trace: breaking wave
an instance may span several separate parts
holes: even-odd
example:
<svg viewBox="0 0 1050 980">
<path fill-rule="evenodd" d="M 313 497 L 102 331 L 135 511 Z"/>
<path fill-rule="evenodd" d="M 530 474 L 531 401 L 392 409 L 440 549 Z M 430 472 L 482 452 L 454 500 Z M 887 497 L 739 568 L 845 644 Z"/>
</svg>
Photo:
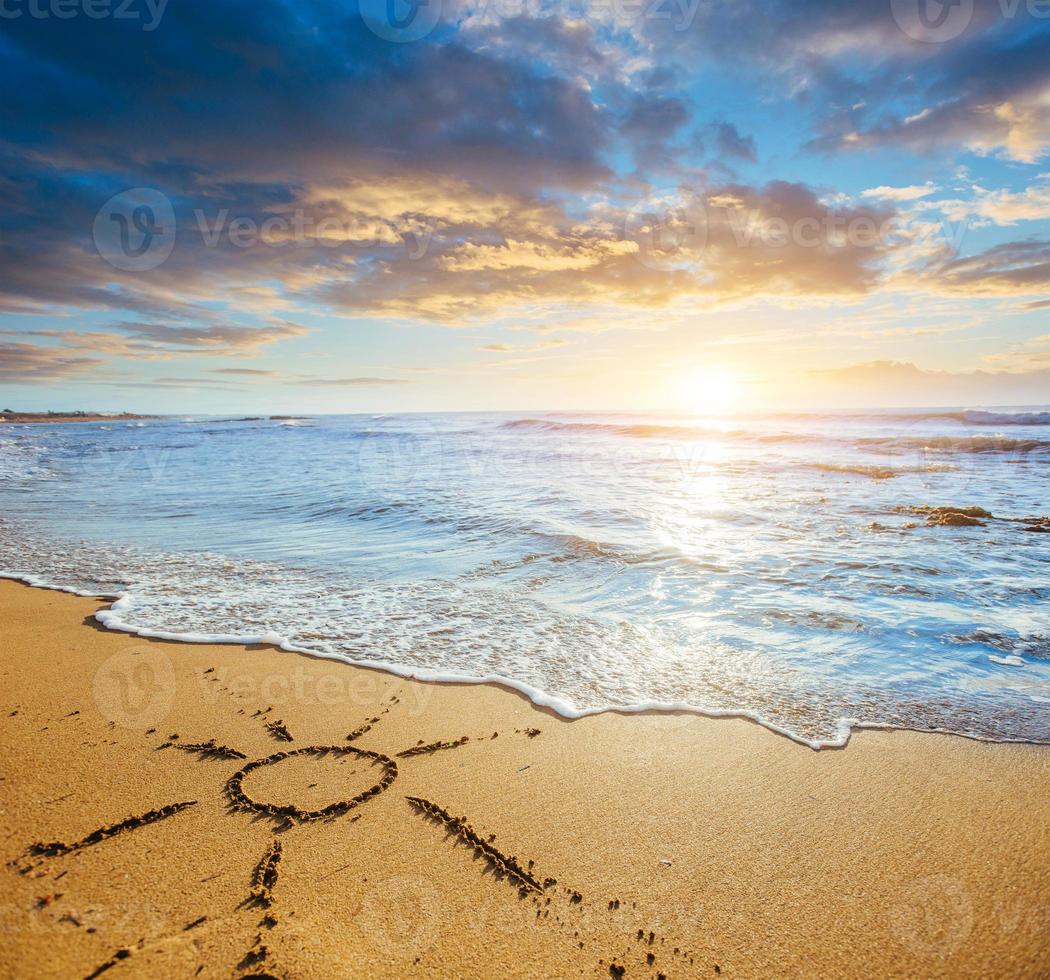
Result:
<svg viewBox="0 0 1050 980">
<path fill-rule="evenodd" d="M 495 679 L 570 717 L 605 710 L 684 710 L 748 717 L 813 747 L 842 744 L 856 727 L 902 727 L 1002 740 L 1050 741 L 1050 664 L 1045 623 L 1047 546 L 1042 522 L 992 519 L 920 520 L 934 509 L 1001 515 L 1046 514 L 1045 456 L 1050 430 L 962 433 L 956 414 L 932 416 L 784 416 L 726 421 L 602 415 L 514 418 L 498 415 L 328 417 L 289 427 L 274 419 L 187 425 L 184 420 L 156 420 L 139 427 L 83 425 L 0 429 L 0 571 L 14 577 L 120 599 L 100 617 L 109 627 L 183 639 L 266 638 L 287 647 L 430 679 Z"/>
</svg>

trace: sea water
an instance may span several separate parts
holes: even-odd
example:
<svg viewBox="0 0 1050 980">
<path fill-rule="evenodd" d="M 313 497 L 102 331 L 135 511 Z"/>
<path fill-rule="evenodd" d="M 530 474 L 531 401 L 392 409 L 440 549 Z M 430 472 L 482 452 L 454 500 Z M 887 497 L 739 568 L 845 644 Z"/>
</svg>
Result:
<svg viewBox="0 0 1050 980">
<path fill-rule="evenodd" d="M 814 747 L 843 744 L 858 725 L 937 730 L 996 740 L 1050 741 L 1050 538 L 1033 519 L 1049 513 L 1050 413 L 1030 409 L 712 418 L 595 414 L 354 415 L 290 419 L 173 418 L 76 424 L 0 425 L 0 572 L 37 583 L 120 599 L 99 617 L 110 627 L 178 638 L 264 640 L 425 679 L 498 679 L 568 716 L 603 710 L 675 709 L 747 716 Z M 971 527 L 931 526 L 917 507 L 981 507 L 995 516 Z"/>
</svg>

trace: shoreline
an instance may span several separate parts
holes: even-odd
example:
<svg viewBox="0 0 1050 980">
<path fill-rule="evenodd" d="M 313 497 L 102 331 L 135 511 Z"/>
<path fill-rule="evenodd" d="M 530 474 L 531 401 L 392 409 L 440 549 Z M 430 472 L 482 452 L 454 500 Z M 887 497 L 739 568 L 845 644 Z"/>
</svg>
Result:
<svg viewBox="0 0 1050 980">
<path fill-rule="evenodd" d="M 981 742 L 902 731 L 867 731 L 844 752 L 812 752 L 753 723 L 691 714 L 603 714 L 568 721 L 499 686 L 419 682 L 329 659 L 293 656 L 273 647 L 176 643 L 107 630 L 93 618 L 104 602 L 4 579 L 0 589 L 5 635 L 2 761 L 5 917 L 12 941 L 0 948 L 3 973 L 24 976 L 86 975 L 112 959 L 105 976 L 267 973 L 318 978 L 355 971 L 384 976 L 599 976 L 667 976 L 1041 976 L 1050 968 L 1050 840 L 1050 749 L 1041 745 Z M 360 797 L 371 781 L 369 753 L 397 766 L 393 780 L 330 819 L 294 818 L 283 828 L 264 812 L 233 808 L 224 787 L 244 765 L 243 791 L 254 802 L 291 806 L 300 816 Z M 271 908 L 252 898 L 252 873 L 279 841 Z M 55 841 L 73 849 L 37 859 L 20 875 L 34 841 Z M 137 815 L 141 822 L 86 845 L 93 832 Z M 265 726 L 275 721 L 295 740 L 287 742 Z M 514 865 L 542 888 L 514 878 Z M 185 809 L 150 817 L 182 801 Z"/>
<path fill-rule="evenodd" d="M 0 423 L 15 424 L 59 424 L 89 422 L 136 421 L 150 420 L 161 418 L 161 416 L 145 415 L 130 413 L 108 414 L 100 413 L 17 413 L 0 414 Z"/>
<path fill-rule="evenodd" d="M 104 630 L 142 638 L 182 644 L 224 646 L 266 646 L 279 651 L 378 672 L 422 684 L 491 686 L 522 698 L 537 710 L 568 722 L 610 713 L 625 717 L 651 715 L 690 715 L 717 720 L 741 720 L 816 752 L 845 750 L 856 733 L 867 731 L 907 732 L 924 735 L 939 735 L 965 739 L 987 744 L 1028 745 L 1050 748 L 1050 738 L 1044 742 L 1026 739 L 993 738 L 945 729 L 924 729 L 840 719 L 838 738 L 834 741 L 814 742 L 746 710 L 700 708 L 690 704 L 646 704 L 586 709 L 579 709 L 528 684 L 498 675 L 483 677 L 450 675 L 432 671 L 421 671 L 391 662 L 375 661 L 357 661 L 296 645 L 277 636 L 249 636 L 206 634 L 181 634 L 132 626 L 120 619 L 116 607 L 126 596 L 81 591 L 74 588 L 52 584 L 38 577 L 0 570 L 0 581 L 12 581 L 27 586 L 97 600 L 105 604 L 94 616 Z"/>
</svg>

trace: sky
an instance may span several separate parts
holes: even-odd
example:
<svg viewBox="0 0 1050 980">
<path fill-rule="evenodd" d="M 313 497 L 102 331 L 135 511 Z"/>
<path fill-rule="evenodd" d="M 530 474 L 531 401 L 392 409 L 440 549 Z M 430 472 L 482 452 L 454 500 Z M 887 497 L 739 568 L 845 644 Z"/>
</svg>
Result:
<svg viewBox="0 0 1050 980">
<path fill-rule="evenodd" d="M 2 0 L 0 17 L 0 408 L 170 413 L 515 410 L 725 411 L 1050 404 L 1050 0 L 456 0 Z"/>
</svg>

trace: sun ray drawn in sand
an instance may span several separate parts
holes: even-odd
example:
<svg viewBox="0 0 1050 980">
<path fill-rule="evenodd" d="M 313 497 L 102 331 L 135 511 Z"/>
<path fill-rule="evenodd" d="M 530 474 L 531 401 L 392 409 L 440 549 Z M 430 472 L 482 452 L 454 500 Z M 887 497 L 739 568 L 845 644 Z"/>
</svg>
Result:
<svg viewBox="0 0 1050 980">
<path fill-rule="evenodd" d="M 498 738 L 499 732 L 473 739 L 467 736 L 416 745 L 389 755 L 352 744 L 381 720 L 375 716 L 347 735 L 345 744 L 293 747 L 250 761 L 244 752 L 211 739 L 200 742 L 181 742 L 175 734 L 157 748 L 173 748 L 193 754 L 202 762 L 245 761 L 225 782 L 223 793 L 227 814 L 250 813 L 271 823 L 274 834 L 283 834 L 314 822 L 336 820 L 382 797 L 398 781 L 399 762 L 446 752 Z M 558 884 L 556 877 L 542 877 L 531 860 L 524 862 L 494 846 L 495 834 L 479 834 L 465 816 L 455 816 L 439 803 L 415 795 L 403 798 L 418 816 L 446 830 L 446 838 L 466 847 L 499 879 L 507 880 L 517 891 L 520 900 L 529 900 L 536 905 L 536 918 L 563 930 L 572 929 L 575 914 L 585 900 L 579 890 Z M 322 760 L 328 758 L 349 758 L 360 761 L 376 772 L 375 783 L 353 796 L 312 810 L 293 803 L 276 803 L 256 798 L 244 785 L 253 772 L 292 760 Z M 285 840 L 275 836 L 249 877 L 249 893 L 239 907 L 261 909 L 263 914 L 250 947 L 235 967 L 238 975 L 257 979 L 282 976 L 265 935 L 280 924 L 278 893 L 282 862 L 288 859 Z M 12 865 L 24 875 L 46 864 L 183 813 L 198 804 L 194 799 L 167 804 L 103 827 L 71 843 L 59 841 L 32 843 Z M 597 963 L 613 977 L 623 976 L 625 960 L 633 957 L 644 963 L 654 980 L 667 976 L 656 965 L 657 956 L 687 969 L 693 958 L 676 946 L 669 954 L 658 947 L 654 931 L 632 927 L 624 933 L 630 941 Z M 119 948 L 87 977 L 91 980 L 116 967 L 150 945 L 144 939 L 135 944 Z M 265 723 L 268 731 L 278 741 L 294 744 L 295 738 L 282 721 Z M 615 915 L 621 911 L 619 899 L 601 902 L 602 913 Z M 563 900 L 564 908 L 552 916 L 552 902 L 556 897 Z M 541 733 L 536 728 L 515 732 L 532 739 Z M 205 915 L 185 927 L 187 931 L 199 926 L 209 918 Z M 579 928 L 572 935 L 578 940 Z"/>
</svg>

